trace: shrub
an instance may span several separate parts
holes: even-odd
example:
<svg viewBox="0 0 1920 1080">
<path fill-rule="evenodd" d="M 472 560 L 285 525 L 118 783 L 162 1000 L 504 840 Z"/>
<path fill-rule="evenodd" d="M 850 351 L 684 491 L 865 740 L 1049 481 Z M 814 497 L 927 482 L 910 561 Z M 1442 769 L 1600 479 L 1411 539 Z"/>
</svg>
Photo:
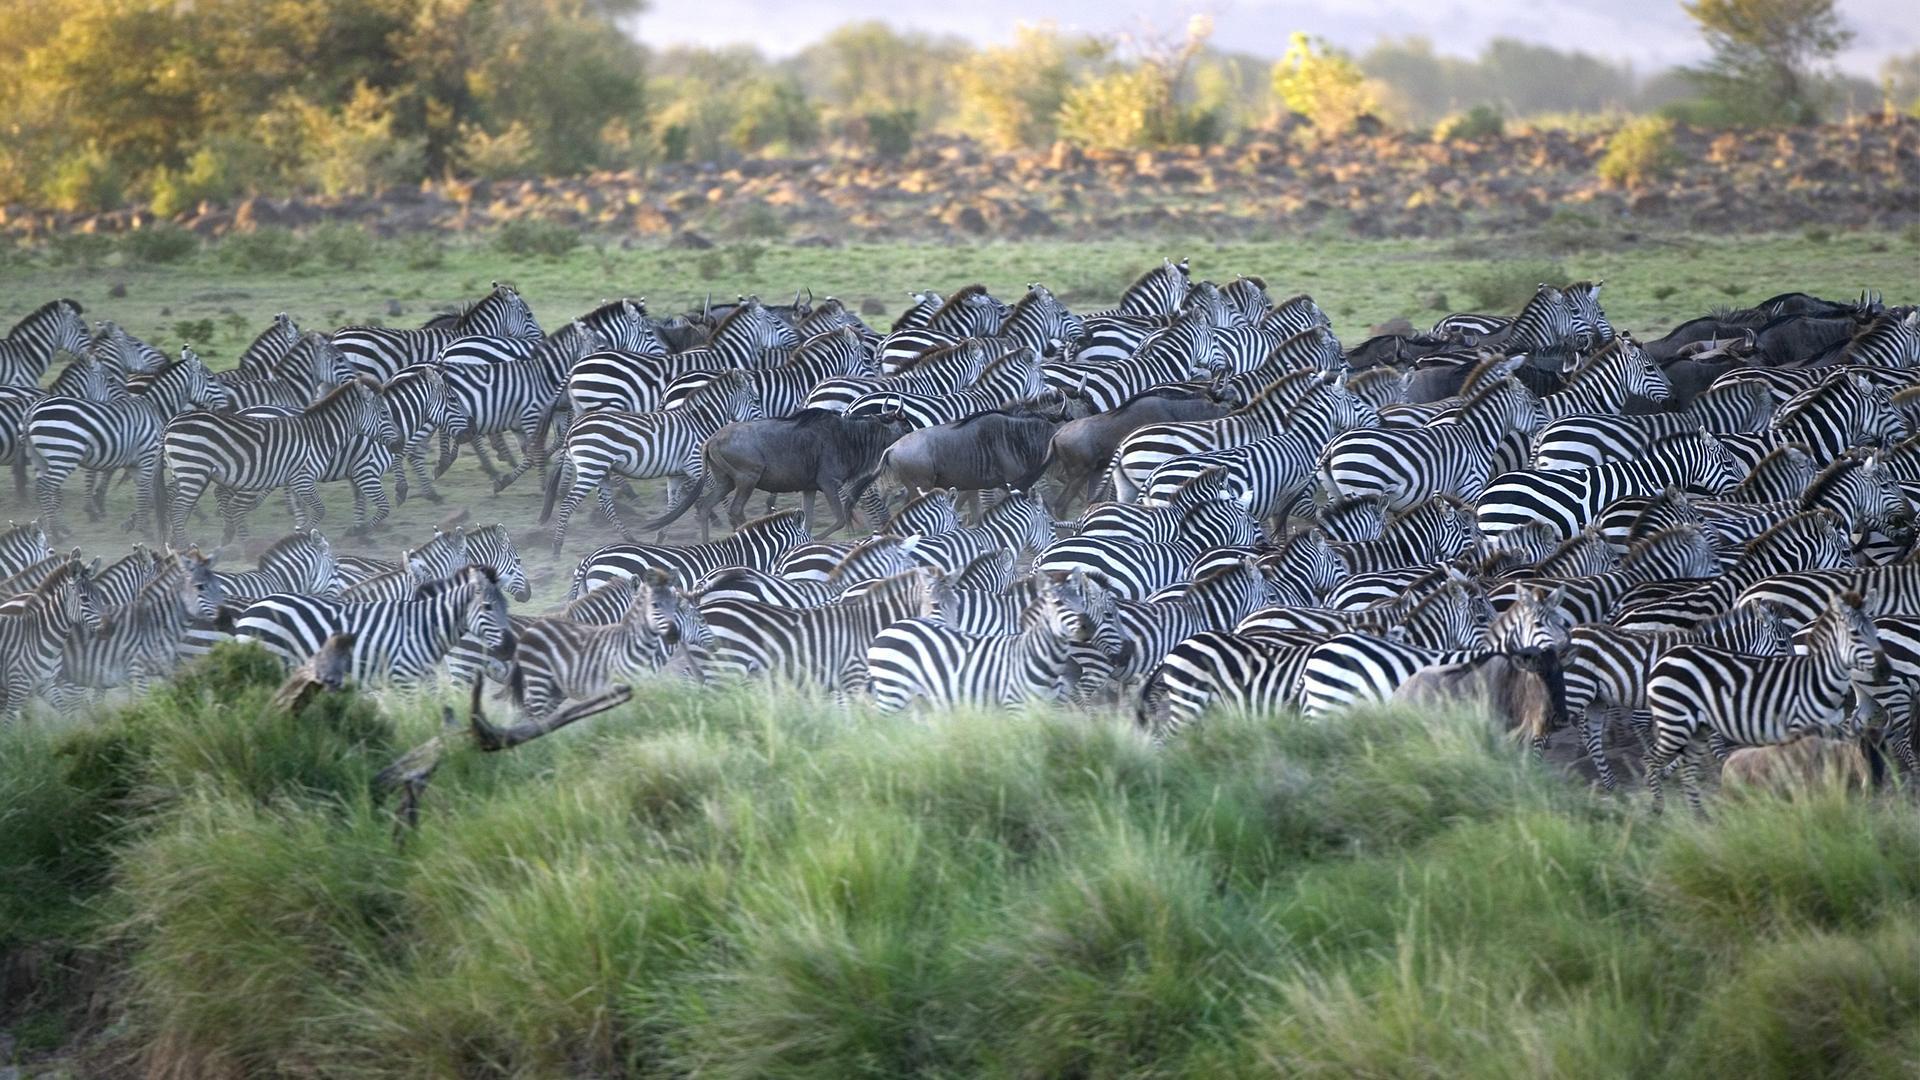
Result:
<svg viewBox="0 0 1920 1080">
<path fill-rule="evenodd" d="M 1436 125 L 1432 136 L 1436 141 L 1477 140 L 1498 138 L 1504 133 L 1504 119 L 1499 109 L 1493 106 L 1483 104 L 1475 106 L 1464 114 L 1455 114 L 1445 118 Z"/>
<path fill-rule="evenodd" d="M 185 168 L 178 172 L 164 167 L 157 169 L 149 183 L 151 213 L 168 218 L 190 210 L 203 201 L 220 202 L 232 200 L 267 177 L 270 167 L 265 149 L 251 140 L 220 138 L 202 146 L 188 158 Z"/>
<path fill-rule="evenodd" d="M 1567 270 L 1557 262 L 1520 262 L 1505 261 L 1492 263 L 1462 281 L 1462 290 L 1472 301 L 1474 310 L 1493 313 L 1517 311 L 1534 295 L 1541 283 L 1563 282 L 1569 280 Z"/>
<path fill-rule="evenodd" d="M 490 133 L 478 125 L 462 124 L 456 154 L 457 163 L 467 173 L 484 179 L 496 179 L 525 175 L 535 162 L 538 152 L 531 131 L 517 119 L 498 133 Z"/>
<path fill-rule="evenodd" d="M 196 320 L 181 320 L 173 323 L 172 332 L 180 342 L 195 344 L 202 349 L 212 340 L 217 331 L 216 323 L 210 317 Z"/>
<path fill-rule="evenodd" d="M 765 202 L 753 201 L 741 207 L 733 217 L 729 230 L 734 236 L 745 239 L 777 239 L 785 235 L 786 225 L 776 210 Z"/>
<path fill-rule="evenodd" d="M 1273 90 L 1288 110 L 1306 117 L 1320 133 L 1329 135 L 1349 131 L 1362 116 L 1374 114 L 1380 109 L 1378 92 L 1355 61 L 1321 41 L 1297 32 L 1292 35 L 1288 49 L 1272 70 Z"/>
<path fill-rule="evenodd" d="M 310 231 L 306 239 L 307 250 L 330 266 L 350 269 L 357 268 L 372 259 L 376 253 L 376 241 L 372 234 L 362 227 L 350 224 L 336 223 L 319 226 Z"/>
<path fill-rule="evenodd" d="M 517 256 L 539 256 L 557 258 L 567 255 L 580 245 L 581 239 L 579 232 L 571 227 L 555 222 L 526 218 L 522 218 L 505 223 L 495 236 L 494 245 L 498 250 Z"/>
<path fill-rule="evenodd" d="M 424 170 L 426 142 L 424 136 L 404 136 L 395 132 L 396 119 L 389 99 L 363 82 L 340 109 L 328 110 L 293 99 L 288 105 L 298 118 L 305 137 L 305 170 L 309 180 L 329 195 L 378 193 L 390 186 L 415 182 Z"/>
<path fill-rule="evenodd" d="M 767 247 L 755 244 L 739 244 L 726 249 L 729 262 L 734 272 L 742 277 L 751 278 L 757 271 L 760 260 L 767 254 Z"/>
<path fill-rule="evenodd" d="M 399 242 L 399 254 L 403 265 L 410 270 L 420 271 L 440 268 L 445 263 L 446 245 L 438 238 L 430 234 L 415 234 Z"/>
<path fill-rule="evenodd" d="M 194 233 L 166 222 L 155 222 L 144 228 L 126 234 L 121 243 L 128 256 L 135 261 L 150 264 L 163 264 L 176 262 L 198 251 L 199 239 Z"/>
<path fill-rule="evenodd" d="M 52 235 L 47 243 L 50 261 L 57 265 L 69 265 L 90 268 L 98 266 L 112 254 L 116 246 L 112 237 L 98 233 L 60 232 Z"/>
<path fill-rule="evenodd" d="M 914 109 L 904 108 L 884 111 L 868 112 L 864 117 L 867 144 L 875 154 L 885 158 L 900 158 L 911 150 L 918 123 L 918 115 Z"/>
<path fill-rule="evenodd" d="M 1674 295 L 1679 291 L 1678 287 L 1670 284 L 1660 284 L 1652 287 L 1649 292 L 1653 299 L 1663 301 Z"/>
<path fill-rule="evenodd" d="M 45 182 L 43 196 L 48 206 L 65 211 L 101 211 L 115 208 L 123 203 L 126 190 L 126 178 L 120 167 L 106 151 L 93 145 L 68 154 L 55 162 Z"/>
<path fill-rule="evenodd" d="M 248 232 L 235 232 L 224 237 L 218 249 L 221 256 L 237 269 L 258 272 L 283 272 L 305 263 L 309 253 L 296 235 L 285 227 L 263 226 Z"/>
<path fill-rule="evenodd" d="M 1609 139 L 1606 151 L 1597 166 L 1597 174 L 1607 184 L 1618 187 L 1638 187 L 1667 175 L 1676 164 L 1678 155 L 1672 146 L 1675 123 L 1663 117 L 1648 117 L 1626 124 Z"/>
<path fill-rule="evenodd" d="M 696 260 L 696 272 L 703 281 L 717 281 L 727 273 L 727 261 L 725 256 L 719 249 L 702 251 Z"/>
<path fill-rule="evenodd" d="M 817 111 L 797 85 L 779 80 L 762 80 L 748 87 L 743 93 L 731 134 L 732 141 L 742 151 L 753 152 L 788 153 L 809 147 L 819 138 L 820 124 Z"/>
</svg>

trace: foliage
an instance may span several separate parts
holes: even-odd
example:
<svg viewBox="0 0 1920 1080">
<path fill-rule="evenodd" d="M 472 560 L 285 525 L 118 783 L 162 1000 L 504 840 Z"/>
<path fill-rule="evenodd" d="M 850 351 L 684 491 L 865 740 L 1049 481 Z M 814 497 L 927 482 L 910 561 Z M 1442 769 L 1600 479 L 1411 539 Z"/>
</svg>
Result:
<svg viewBox="0 0 1920 1080">
<path fill-rule="evenodd" d="M 1821 84 L 1815 67 L 1834 57 L 1854 36 L 1839 16 L 1835 0 L 1692 0 L 1681 5 L 1699 26 L 1712 53 L 1711 60 L 1691 73 L 1706 94 L 1737 120 L 1755 124 L 1813 122 L 1819 118 L 1827 91 Z"/>
<path fill-rule="evenodd" d="M 278 227 L 261 227 L 248 232 L 238 232 L 228 235 L 219 246 L 219 255 L 239 270 L 253 272 L 282 272 L 305 263 L 308 254 L 304 246 L 291 230 Z"/>
<path fill-rule="evenodd" d="M 1649 103 L 1630 63 L 1612 61 L 1580 51 L 1563 51 L 1552 46 L 1496 37 L 1473 59 L 1437 53 L 1430 39 L 1411 37 L 1381 41 L 1357 59 L 1361 69 L 1380 84 L 1382 101 L 1391 114 L 1413 123 L 1436 123 L 1473 103 L 1495 103 L 1509 116 L 1530 118 L 1539 114 L 1613 112 Z"/>
<path fill-rule="evenodd" d="M 143 229 L 135 229 L 121 240 L 121 246 L 133 261 L 155 265 L 163 263 L 176 263 L 200 250 L 200 237 L 164 221 L 155 221 Z"/>
<path fill-rule="evenodd" d="M 907 116 L 929 127 L 946 122 L 954 109 L 947 81 L 947 73 L 970 52 L 961 39 L 898 31 L 881 21 L 843 24 L 800 52 L 791 65 L 803 89 L 832 118 Z"/>
<path fill-rule="evenodd" d="M 309 252 L 330 266 L 351 269 L 367 264 L 375 257 L 377 245 L 374 236 L 364 228 L 351 224 L 337 223 L 319 226 L 309 231 L 306 237 L 306 245 Z"/>
<path fill-rule="evenodd" d="M 1435 141 L 1476 140 L 1499 138 L 1504 130 L 1504 119 L 1498 108 L 1484 104 L 1475 106 L 1465 113 L 1454 115 L 1442 120 L 1434 129 Z"/>
<path fill-rule="evenodd" d="M 1597 173 L 1605 183 L 1620 187 L 1636 187 L 1663 176 L 1677 164 L 1678 158 L 1673 144 L 1674 122 L 1664 117 L 1648 117 L 1626 124 L 1608 140 L 1606 152 L 1596 166 Z"/>
<path fill-rule="evenodd" d="M 645 685 L 625 709 L 505 754 L 479 754 L 454 741 L 425 796 L 420 826 L 396 844 L 391 811 L 368 796 L 374 770 L 440 730 L 432 700 L 385 715 L 352 693 L 294 718 L 264 708 L 280 668 L 256 648 L 224 647 L 172 689 L 83 725 L 0 730 L 0 780 L 9 786 L 0 850 L 15 941 L 99 942 L 115 977 L 102 984 L 152 1068 L 180 1075 L 1556 1075 L 1895 1075 L 1912 1062 L 1919 967 L 1920 832 L 1903 797 L 1820 792 L 1728 803 L 1715 822 L 1654 821 L 1576 789 L 1471 713 L 1380 708 L 1328 725 L 1285 716 L 1211 716 L 1159 750 L 1111 718 L 957 711 L 911 724 L 768 689 Z"/>
<path fill-rule="evenodd" d="M 1176 44 L 1147 38 L 1134 44 L 1139 55 L 1131 64 L 1115 64 L 1107 71 L 1079 81 L 1069 89 L 1061 105 L 1058 122 L 1060 135 L 1069 141 L 1096 147 L 1133 148 L 1209 142 L 1217 135 L 1219 120 L 1214 107 L 1184 104 L 1181 99 L 1189 73 L 1212 32 L 1212 21 L 1204 16 L 1190 20 L 1184 40 Z"/>
<path fill-rule="evenodd" d="M 494 245 L 499 251 L 518 256 L 540 256 L 556 258 L 566 255 L 580 245 L 581 237 L 578 231 L 566 225 L 527 218 L 506 222 L 495 236 Z"/>
<path fill-rule="evenodd" d="M 461 127 L 456 159 L 461 171 L 485 179 L 496 179 L 526 175 L 537 159 L 535 143 L 530 129 L 521 121 L 515 120 L 499 133 L 491 133 L 476 125 L 466 124 Z"/>
<path fill-rule="evenodd" d="M 408 182 L 420 174 L 425 165 L 426 137 L 401 135 L 396 130 L 396 116 L 391 98 L 362 82 L 338 110 L 329 110 L 290 98 L 283 106 L 298 117 L 307 159 L 306 174 L 318 189 L 328 194 L 376 194 L 391 186 Z"/>
<path fill-rule="evenodd" d="M 758 81 L 748 86 L 737 104 L 737 114 L 730 134 L 734 145 L 747 152 L 791 153 L 811 147 L 820 135 L 819 114 L 795 83 L 770 79 Z"/>
<path fill-rule="evenodd" d="M 1272 79 L 1275 94 L 1287 109 L 1308 119 L 1321 134 L 1332 135 L 1350 130 L 1361 117 L 1371 115 L 1380 109 L 1377 89 L 1353 60 L 1325 43 L 1298 32 L 1292 35 L 1285 55 L 1273 66 Z"/>
<path fill-rule="evenodd" d="M 120 205 L 126 184 L 124 171 L 111 155 L 96 144 L 89 144 L 66 155 L 53 165 L 44 192 L 47 205 L 55 209 L 67 211 L 94 211 L 110 209 Z"/>
<path fill-rule="evenodd" d="M 1063 38 L 1052 24 L 1018 26 L 1013 44 L 983 49 L 955 65 L 952 72 L 964 127 L 1001 148 L 1044 146 L 1054 140 L 1057 119 L 1073 79 L 1076 61 L 1099 56 L 1105 50 L 1090 41 L 1076 42 Z"/>
<path fill-rule="evenodd" d="M 1516 313 L 1535 293 L 1540 283 L 1562 283 L 1570 280 L 1568 272 L 1564 266 L 1556 262 L 1529 262 L 1506 259 L 1487 264 L 1479 271 L 1463 279 L 1459 288 L 1473 303 L 1472 310 L 1488 313 Z"/>
</svg>

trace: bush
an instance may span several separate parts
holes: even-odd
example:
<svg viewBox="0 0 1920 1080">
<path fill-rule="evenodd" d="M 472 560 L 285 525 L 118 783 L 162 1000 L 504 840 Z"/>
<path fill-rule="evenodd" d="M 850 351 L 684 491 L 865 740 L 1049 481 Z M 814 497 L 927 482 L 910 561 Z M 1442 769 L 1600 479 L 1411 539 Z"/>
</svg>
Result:
<svg viewBox="0 0 1920 1080">
<path fill-rule="evenodd" d="M 495 236 L 494 245 L 500 251 L 520 257 L 537 256 L 559 258 L 572 252 L 581 242 L 580 234 L 575 229 L 559 223 L 527 218 L 522 218 L 505 223 Z"/>
<path fill-rule="evenodd" d="M 197 252 L 199 248 L 199 238 L 192 232 L 166 222 L 155 222 L 146 227 L 126 234 L 121 241 L 122 248 L 133 261 L 149 264 L 164 264 L 176 262 Z"/>
<path fill-rule="evenodd" d="M 233 232 L 223 238 L 218 249 L 220 256 L 237 269 L 253 272 L 283 272 L 305 263 L 310 255 L 302 242 L 290 229 L 274 226 L 263 226 L 248 232 Z"/>
<path fill-rule="evenodd" d="M 1273 91 L 1288 110 L 1306 117 L 1323 136 L 1349 131 L 1362 116 L 1372 115 L 1380 109 L 1378 92 L 1354 60 L 1320 41 L 1297 31 L 1292 35 L 1288 49 L 1272 70 Z"/>
<path fill-rule="evenodd" d="M 1455 114 L 1441 120 L 1434 129 L 1433 138 L 1437 141 L 1479 140 L 1498 138 L 1504 133 L 1504 119 L 1498 108 L 1483 104 L 1474 107 L 1464 114 Z"/>
<path fill-rule="evenodd" d="M 157 216 L 170 217 L 191 210 L 203 201 L 224 202 L 233 200 L 250 188 L 265 180 L 270 169 L 265 149 L 253 141 L 221 137 L 196 150 L 179 173 L 164 167 L 156 170 L 150 182 L 150 211 Z"/>
<path fill-rule="evenodd" d="M 285 105 L 297 119 L 304 134 L 304 162 L 308 179 L 327 194 L 374 194 L 394 185 L 414 183 L 424 170 L 426 138 L 397 134 L 392 103 L 383 94 L 362 82 L 339 110 L 329 110 L 292 98 Z"/>
<path fill-rule="evenodd" d="M 410 270 L 420 271 L 440 268 L 445 264 L 446 245 L 438 238 L 430 234 L 415 234 L 399 242 L 399 255 L 403 265 Z"/>
<path fill-rule="evenodd" d="M 466 173 L 485 179 L 498 179 L 525 175 L 534 164 L 538 153 L 531 131 L 517 119 L 498 133 L 490 133 L 477 125 L 463 124 L 460 129 L 460 137 L 455 159 Z"/>
<path fill-rule="evenodd" d="M 116 245 L 113 237 L 98 233 L 59 232 L 50 236 L 48 243 L 49 258 L 55 265 L 76 266 L 91 268 L 99 266 L 114 252 Z"/>
<path fill-rule="evenodd" d="M 59 210 L 74 212 L 110 210 L 123 204 L 126 192 L 126 176 L 109 154 L 97 147 L 90 146 L 68 154 L 55 162 L 48 176 L 42 193 L 47 205 Z"/>
<path fill-rule="evenodd" d="M 1462 280 L 1461 289 L 1472 301 L 1473 310 L 1490 313 L 1516 312 L 1534 295 L 1541 283 L 1560 283 L 1570 279 L 1565 267 L 1556 262 L 1523 262 L 1502 261 L 1493 263 Z"/>
<path fill-rule="evenodd" d="M 747 203 L 738 210 L 730 223 L 729 230 L 734 236 L 745 239 L 778 239 L 786 234 L 786 225 L 776 210 L 765 202 L 753 201 Z"/>
<path fill-rule="evenodd" d="M 196 320 L 180 320 L 173 324 L 172 331 L 176 338 L 184 343 L 194 344 L 203 349 L 213 338 L 217 332 L 217 325 L 210 317 Z"/>
<path fill-rule="evenodd" d="M 779 80 L 763 80 L 752 85 L 743 93 L 731 134 L 735 146 L 744 151 L 786 154 L 810 147 L 819 138 L 820 124 L 817 111 L 798 86 Z"/>
<path fill-rule="evenodd" d="M 1639 187 L 1666 176 L 1677 162 L 1678 156 L 1672 145 L 1675 125 L 1672 121 L 1661 117 L 1647 117 L 1624 126 L 1609 139 L 1606 151 L 1597 166 L 1597 174 L 1607 184 L 1618 187 Z"/>
<path fill-rule="evenodd" d="M 867 144 L 875 154 L 884 158 L 898 158 L 907 154 L 911 149 L 918 126 L 918 116 L 915 110 L 908 108 L 866 113 L 864 117 Z"/>
<path fill-rule="evenodd" d="M 319 226 L 310 231 L 306 239 L 307 250 L 329 266 L 350 269 L 357 268 L 371 260 L 376 254 L 376 239 L 366 228 L 351 224 L 338 223 Z"/>
</svg>

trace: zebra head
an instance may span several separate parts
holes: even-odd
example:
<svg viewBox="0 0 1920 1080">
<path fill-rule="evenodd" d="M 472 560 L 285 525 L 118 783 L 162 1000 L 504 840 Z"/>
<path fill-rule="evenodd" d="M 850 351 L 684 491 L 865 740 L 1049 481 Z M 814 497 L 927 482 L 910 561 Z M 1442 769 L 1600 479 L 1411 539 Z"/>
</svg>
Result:
<svg viewBox="0 0 1920 1080">
<path fill-rule="evenodd" d="M 56 301 L 49 356 L 58 352 L 66 352 L 77 356 L 90 353 L 93 341 L 86 324 L 81 306 L 73 300 Z"/>
<path fill-rule="evenodd" d="M 1614 339 L 1614 331 L 1599 305 L 1599 292 L 1604 284 L 1604 280 L 1574 282 L 1562 290 L 1571 311 L 1573 331 L 1577 348 L 1589 350 L 1604 346 Z"/>
<path fill-rule="evenodd" d="M 450 534 L 436 528 L 434 536 L 421 545 L 403 552 L 402 564 L 417 582 L 434 582 L 450 576 L 472 563 L 469 558 L 466 532 L 462 527 Z"/>
<path fill-rule="evenodd" d="M 224 597 L 221 582 L 213 567 L 214 557 L 203 554 L 197 547 L 181 553 L 172 553 L 182 571 L 178 595 L 183 607 L 206 621 L 218 618 L 218 609 Z"/>
<path fill-rule="evenodd" d="M 1872 617 L 1880 599 L 1875 591 L 1864 596 L 1850 591 L 1834 595 L 1822 616 L 1812 625 L 1807 644 L 1807 654 L 1841 662 L 1849 672 L 1873 682 L 1883 682 L 1890 675 L 1890 666 Z"/>
<path fill-rule="evenodd" d="M 1488 631 L 1490 648 L 1511 655 L 1523 668 L 1544 674 L 1568 645 L 1573 619 L 1563 606 L 1567 590 L 1564 585 L 1550 590 L 1535 585 L 1521 585 L 1513 603 L 1494 620 Z"/>
<path fill-rule="evenodd" d="M 1315 527 L 1296 533 L 1281 544 L 1280 551 L 1260 556 L 1258 561 L 1266 578 L 1275 603 L 1300 603 L 1316 607 L 1351 573 L 1346 561 L 1330 543 L 1327 534 Z"/>
<path fill-rule="evenodd" d="M 466 632 L 482 642 L 491 650 L 502 650 L 510 644 L 512 637 L 507 601 L 492 570 L 483 566 L 467 565 L 451 580 L 455 585 L 469 589 L 464 621 Z"/>
<path fill-rule="evenodd" d="M 353 378 L 349 385 L 336 392 L 352 395 L 347 407 L 347 421 L 356 434 L 380 445 L 392 446 L 399 442 L 392 416 L 381 393 L 379 384 L 370 375 Z"/>
<path fill-rule="evenodd" d="M 1616 339 L 1621 345 L 1625 355 L 1621 375 L 1622 387 L 1626 394 L 1645 398 L 1656 403 L 1670 400 L 1672 393 L 1671 384 L 1664 370 L 1641 348 L 1629 338 Z"/>
<path fill-rule="evenodd" d="M 1010 488 L 1005 496 L 982 514 L 981 525 L 1004 537 L 1008 537 L 1017 549 L 1033 552 L 1041 551 L 1054 541 L 1057 531 L 1056 524 L 1042 500 L 1034 493 Z"/>
<path fill-rule="evenodd" d="M 464 534 L 463 544 L 467 562 L 492 568 L 507 593 L 516 601 L 525 602 L 530 599 L 531 591 L 521 558 L 504 523 L 498 523 Z"/>
<path fill-rule="evenodd" d="M 103 604 L 91 578 L 100 566 L 98 558 L 91 565 L 82 561 L 80 549 L 74 548 L 66 563 L 43 586 L 43 590 L 50 585 L 56 589 L 55 603 L 60 607 L 70 626 L 80 626 L 86 635 L 96 634 L 102 624 Z"/>
<path fill-rule="evenodd" d="M 1056 636 L 1064 640 L 1083 643 L 1093 640 L 1111 616 L 1112 602 L 1110 594 L 1083 570 L 1077 569 L 1061 578 L 1050 578 L 1042 589 L 1032 617 Z"/>
</svg>

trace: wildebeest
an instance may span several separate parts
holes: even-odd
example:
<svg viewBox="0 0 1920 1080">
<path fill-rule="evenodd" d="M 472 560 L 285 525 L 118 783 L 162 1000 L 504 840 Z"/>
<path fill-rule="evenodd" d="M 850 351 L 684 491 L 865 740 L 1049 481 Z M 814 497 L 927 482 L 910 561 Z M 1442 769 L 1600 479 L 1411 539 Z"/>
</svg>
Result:
<svg viewBox="0 0 1920 1080">
<path fill-rule="evenodd" d="M 1150 388 L 1111 411 L 1069 421 L 1058 428 L 1048 445 L 1043 468 L 1054 472 L 1062 484 L 1050 511 L 1057 517 L 1063 517 L 1076 494 L 1089 501 L 1121 441 L 1131 432 L 1147 424 L 1216 418 L 1232 411 L 1235 403 L 1210 391 L 1178 386 Z"/>
<path fill-rule="evenodd" d="M 903 436 L 881 454 L 878 464 L 855 481 L 849 497 L 854 502 L 877 481 L 883 478 L 910 491 L 949 486 L 971 494 L 977 519 L 979 490 L 1006 486 L 1029 491 L 1046 467 L 1048 443 L 1061 425 L 1059 420 L 1048 416 L 1004 411 L 987 411 L 953 422 L 920 429 Z"/>
<path fill-rule="evenodd" d="M 685 485 L 678 500 L 663 517 L 645 527 L 661 530 L 697 503 L 703 542 L 710 539 L 712 509 L 727 493 L 734 495 L 729 510 L 730 523 L 736 528 L 744 521 L 746 504 L 753 491 L 802 493 L 806 521 L 812 521 L 815 492 L 824 492 L 836 518 L 818 537 L 826 537 L 849 523 L 850 511 L 841 494 L 849 482 L 875 468 L 882 453 L 908 430 L 897 418 L 847 418 L 828 409 L 805 409 L 790 417 L 739 422 L 724 425 L 703 443 L 701 451 L 705 474 L 703 485 Z"/>
</svg>

